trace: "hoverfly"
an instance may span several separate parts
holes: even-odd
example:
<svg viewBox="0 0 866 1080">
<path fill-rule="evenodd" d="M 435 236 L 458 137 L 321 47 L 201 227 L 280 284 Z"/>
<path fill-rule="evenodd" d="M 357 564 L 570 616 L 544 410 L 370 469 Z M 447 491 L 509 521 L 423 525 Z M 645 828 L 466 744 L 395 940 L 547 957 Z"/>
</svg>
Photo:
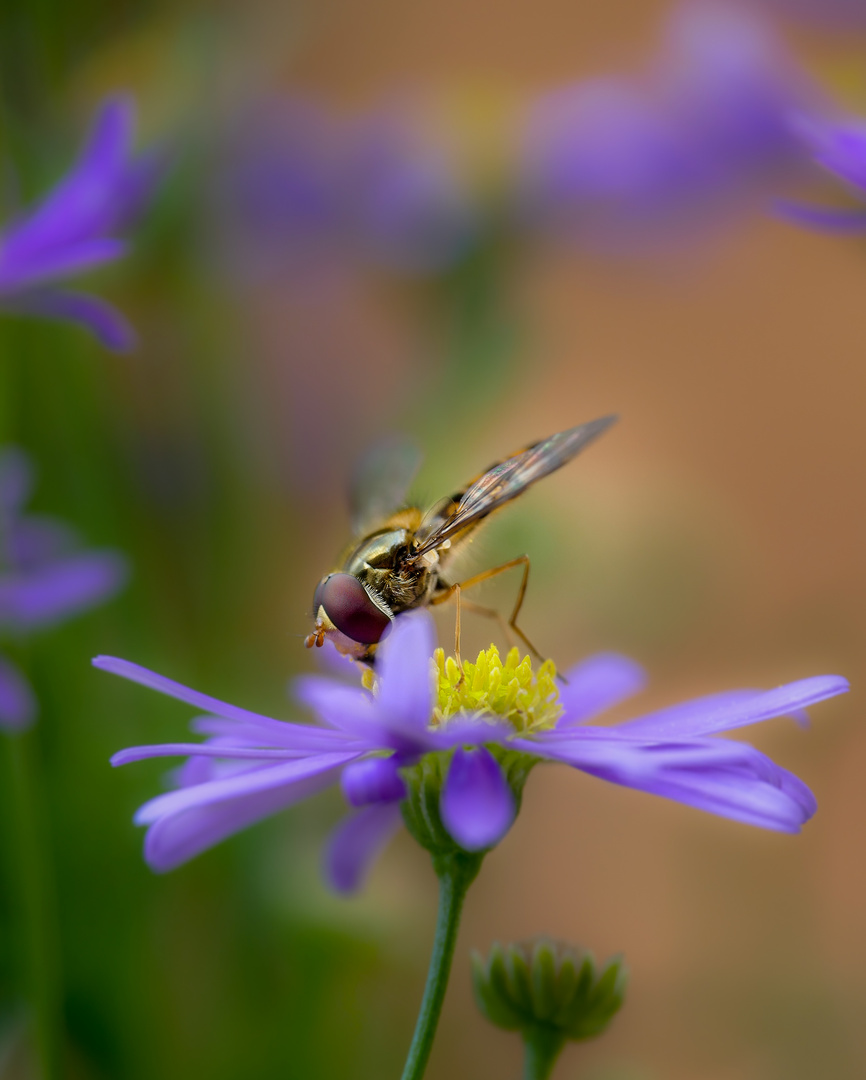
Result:
<svg viewBox="0 0 866 1080">
<path fill-rule="evenodd" d="M 368 458 L 352 484 L 352 501 L 354 538 L 338 569 L 326 575 L 316 587 L 313 604 L 314 628 L 305 641 L 306 647 L 321 646 L 329 637 L 340 652 L 372 666 L 378 643 L 397 614 L 413 609 L 457 598 L 456 654 L 459 661 L 460 592 L 509 569 L 522 566 L 523 575 L 515 606 L 507 625 L 540 660 L 541 656 L 516 624 L 528 582 L 530 563 L 526 554 L 455 584 L 444 576 L 453 557 L 484 519 L 543 477 L 563 466 L 607 429 L 617 417 L 607 416 L 553 435 L 519 451 L 496 464 L 426 514 L 416 506 L 400 507 L 420 461 L 416 451 L 400 456 L 380 452 Z M 496 611 L 471 604 L 470 609 L 505 620 Z"/>
</svg>

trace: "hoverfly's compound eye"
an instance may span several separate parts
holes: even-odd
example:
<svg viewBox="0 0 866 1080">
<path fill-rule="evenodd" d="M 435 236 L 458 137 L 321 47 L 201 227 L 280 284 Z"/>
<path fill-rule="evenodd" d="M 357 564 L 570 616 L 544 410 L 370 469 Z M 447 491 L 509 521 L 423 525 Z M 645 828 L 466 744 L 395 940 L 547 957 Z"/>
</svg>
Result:
<svg viewBox="0 0 866 1080">
<path fill-rule="evenodd" d="M 390 622 L 389 616 L 376 605 L 360 581 L 351 574 L 335 573 L 330 575 L 319 584 L 314 595 L 314 614 L 322 607 L 335 628 L 353 641 L 363 644 L 373 644 L 379 641 Z"/>
</svg>

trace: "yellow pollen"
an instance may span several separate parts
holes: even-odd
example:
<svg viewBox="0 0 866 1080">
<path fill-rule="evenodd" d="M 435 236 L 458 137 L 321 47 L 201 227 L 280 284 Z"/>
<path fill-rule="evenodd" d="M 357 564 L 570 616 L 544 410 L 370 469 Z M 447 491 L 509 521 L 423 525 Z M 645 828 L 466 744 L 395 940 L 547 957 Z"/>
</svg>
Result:
<svg viewBox="0 0 866 1080">
<path fill-rule="evenodd" d="M 463 661 L 463 677 L 455 660 L 452 656 L 446 658 L 441 648 L 435 651 L 432 663 L 436 680 L 437 702 L 434 708 L 434 724 L 443 724 L 456 715 L 480 714 L 505 719 L 521 734 L 553 728 L 563 710 L 559 700 L 555 666 L 551 660 L 543 661 L 536 674 L 528 655 L 521 658 L 517 647 L 511 648 L 503 663 L 496 646 L 480 652 L 475 662 Z"/>
</svg>

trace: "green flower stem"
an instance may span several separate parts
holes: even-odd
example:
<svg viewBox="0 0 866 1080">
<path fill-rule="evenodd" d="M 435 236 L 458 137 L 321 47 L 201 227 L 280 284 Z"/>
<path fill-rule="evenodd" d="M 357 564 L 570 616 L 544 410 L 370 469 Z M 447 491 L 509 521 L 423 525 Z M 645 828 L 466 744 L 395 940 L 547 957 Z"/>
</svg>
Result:
<svg viewBox="0 0 866 1080">
<path fill-rule="evenodd" d="M 546 1080 L 551 1076 L 555 1064 L 566 1042 L 566 1037 L 562 1032 L 552 1028 L 536 1027 L 525 1034 L 524 1080 Z"/>
<path fill-rule="evenodd" d="M 59 963 L 59 931 L 53 881 L 47 849 L 46 824 L 44 817 L 44 796 L 38 740 L 38 728 L 23 733 L 5 736 L 10 752 L 12 777 L 11 792 L 16 849 L 23 958 L 27 975 L 27 994 L 33 1013 L 34 1039 L 40 1063 L 42 1080 L 59 1080 L 61 1073 L 61 1050 L 62 1012 Z"/>
<path fill-rule="evenodd" d="M 432 1047 L 449 977 L 462 909 L 466 894 L 480 867 L 482 856 L 454 853 L 433 861 L 440 883 L 437 923 L 425 990 L 420 1009 L 412 1042 L 402 1076 L 402 1080 L 419 1080 L 423 1077 Z"/>
</svg>

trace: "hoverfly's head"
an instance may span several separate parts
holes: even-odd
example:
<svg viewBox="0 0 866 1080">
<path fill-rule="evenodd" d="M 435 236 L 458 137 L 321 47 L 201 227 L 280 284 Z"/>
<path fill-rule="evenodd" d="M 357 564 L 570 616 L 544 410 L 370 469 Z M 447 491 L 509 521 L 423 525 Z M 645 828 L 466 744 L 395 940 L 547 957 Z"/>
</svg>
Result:
<svg viewBox="0 0 866 1080">
<path fill-rule="evenodd" d="M 346 573 L 333 573 L 326 576 L 317 586 L 313 601 L 314 629 L 305 642 L 307 647 L 322 646 L 326 636 L 331 638 L 339 651 L 352 656 L 362 656 L 371 645 L 378 643 L 393 618 L 387 606 L 356 577 Z"/>
</svg>

